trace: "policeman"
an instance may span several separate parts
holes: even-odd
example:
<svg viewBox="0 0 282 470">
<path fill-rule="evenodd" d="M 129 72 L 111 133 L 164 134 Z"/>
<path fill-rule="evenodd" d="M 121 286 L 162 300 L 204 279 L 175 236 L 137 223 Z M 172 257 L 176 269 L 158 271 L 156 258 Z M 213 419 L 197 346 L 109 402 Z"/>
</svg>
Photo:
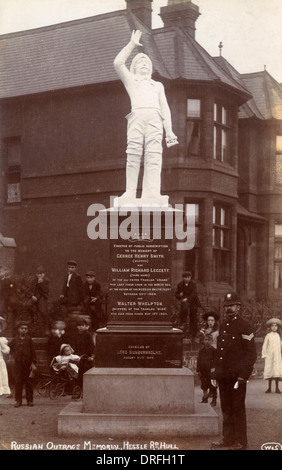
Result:
<svg viewBox="0 0 282 470">
<path fill-rule="evenodd" d="M 252 326 L 240 316 L 240 312 L 241 304 L 235 292 L 229 292 L 225 295 L 224 302 L 224 307 L 225 319 L 220 328 L 217 346 L 217 352 L 215 364 L 215 368 L 212 372 L 212 378 L 216 379 L 218 384 L 223 418 L 223 438 L 220 442 L 212 443 L 213 448 L 228 447 L 234 450 L 246 449 L 247 445 L 246 412 L 245 408 L 246 386 L 248 379 L 252 372 L 257 355 Z"/>
</svg>

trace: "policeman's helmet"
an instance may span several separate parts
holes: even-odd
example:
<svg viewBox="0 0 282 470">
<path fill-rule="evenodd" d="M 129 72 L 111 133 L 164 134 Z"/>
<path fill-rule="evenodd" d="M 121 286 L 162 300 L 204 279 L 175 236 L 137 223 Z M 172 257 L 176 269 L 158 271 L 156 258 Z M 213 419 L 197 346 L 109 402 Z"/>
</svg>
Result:
<svg viewBox="0 0 282 470">
<path fill-rule="evenodd" d="M 227 292 L 224 298 L 224 306 L 233 305 L 241 305 L 241 303 L 238 296 L 236 292 Z"/>
</svg>

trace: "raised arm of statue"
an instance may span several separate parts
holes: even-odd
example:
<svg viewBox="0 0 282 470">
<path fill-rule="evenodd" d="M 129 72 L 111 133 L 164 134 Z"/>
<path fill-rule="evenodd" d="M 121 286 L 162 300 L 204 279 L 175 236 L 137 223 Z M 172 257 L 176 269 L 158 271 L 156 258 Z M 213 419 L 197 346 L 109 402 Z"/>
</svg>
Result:
<svg viewBox="0 0 282 470">
<path fill-rule="evenodd" d="M 134 49 L 134 48 L 138 46 L 143 46 L 140 42 L 141 34 L 143 34 L 139 31 L 133 31 L 129 42 L 117 55 L 114 60 L 114 66 L 118 74 L 120 74 L 120 71 L 125 67 L 125 63 L 128 58 Z"/>
</svg>

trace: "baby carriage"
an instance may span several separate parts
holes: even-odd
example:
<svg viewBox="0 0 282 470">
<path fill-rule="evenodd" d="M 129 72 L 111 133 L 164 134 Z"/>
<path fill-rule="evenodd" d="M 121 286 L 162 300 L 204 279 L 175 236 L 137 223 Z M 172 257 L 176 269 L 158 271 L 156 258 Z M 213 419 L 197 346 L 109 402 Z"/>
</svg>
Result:
<svg viewBox="0 0 282 470">
<path fill-rule="evenodd" d="M 71 395 L 73 400 L 79 400 L 82 396 L 82 390 L 78 382 L 78 368 L 77 364 L 69 362 L 65 364 L 59 364 L 56 362 L 56 358 L 53 358 L 50 365 L 53 377 L 50 384 L 49 389 L 49 397 L 54 400 L 60 396 Z"/>
</svg>

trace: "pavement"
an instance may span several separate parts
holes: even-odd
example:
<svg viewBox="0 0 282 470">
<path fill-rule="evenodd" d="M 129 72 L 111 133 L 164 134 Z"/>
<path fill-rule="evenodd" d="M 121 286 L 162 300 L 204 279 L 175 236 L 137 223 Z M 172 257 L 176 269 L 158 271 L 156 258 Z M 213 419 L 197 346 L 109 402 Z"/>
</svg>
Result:
<svg viewBox="0 0 282 470">
<path fill-rule="evenodd" d="M 24 399 L 22 408 L 14 408 L 14 397 L 0 397 L 0 427 L 1 431 L 0 444 L 0 450 L 116 450 L 149 450 L 153 451 L 168 450 L 212 450 L 211 442 L 220 439 L 222 436 L 196 436 L 169 438 L 165 436 L 156 436 L 152 439 L 136 438 L 128 440 L 125 433 L 119 440 L 113 439 L 110 435 L 104 438 L 74 437 L 65 438 L 58 436 L 57 427 L 58 414 L 71 400 L 71 396 L 65 396 L 52 400 L 47 396 L 41 396 L 35 391 L 34 402 L 34 407 L 27 407 Z M 265 443 L 274 443 L 282 445 L 282 394 L 266 394 L 267 383 L 262 379 L 255 378 L 250 380 L 248 384 L 246 401 L 248 436 L 248 450 L 261 450 Z M 202 395 L 199 385 L 195 385 L 195 400 L 200 402 Z M 215 408 L 214 408 L 220 419 L 220 430 L 222 423 L 222 418 L 219 399 Z M 280 388 L 282 392 L 282 382 Z"/>
</svg>

